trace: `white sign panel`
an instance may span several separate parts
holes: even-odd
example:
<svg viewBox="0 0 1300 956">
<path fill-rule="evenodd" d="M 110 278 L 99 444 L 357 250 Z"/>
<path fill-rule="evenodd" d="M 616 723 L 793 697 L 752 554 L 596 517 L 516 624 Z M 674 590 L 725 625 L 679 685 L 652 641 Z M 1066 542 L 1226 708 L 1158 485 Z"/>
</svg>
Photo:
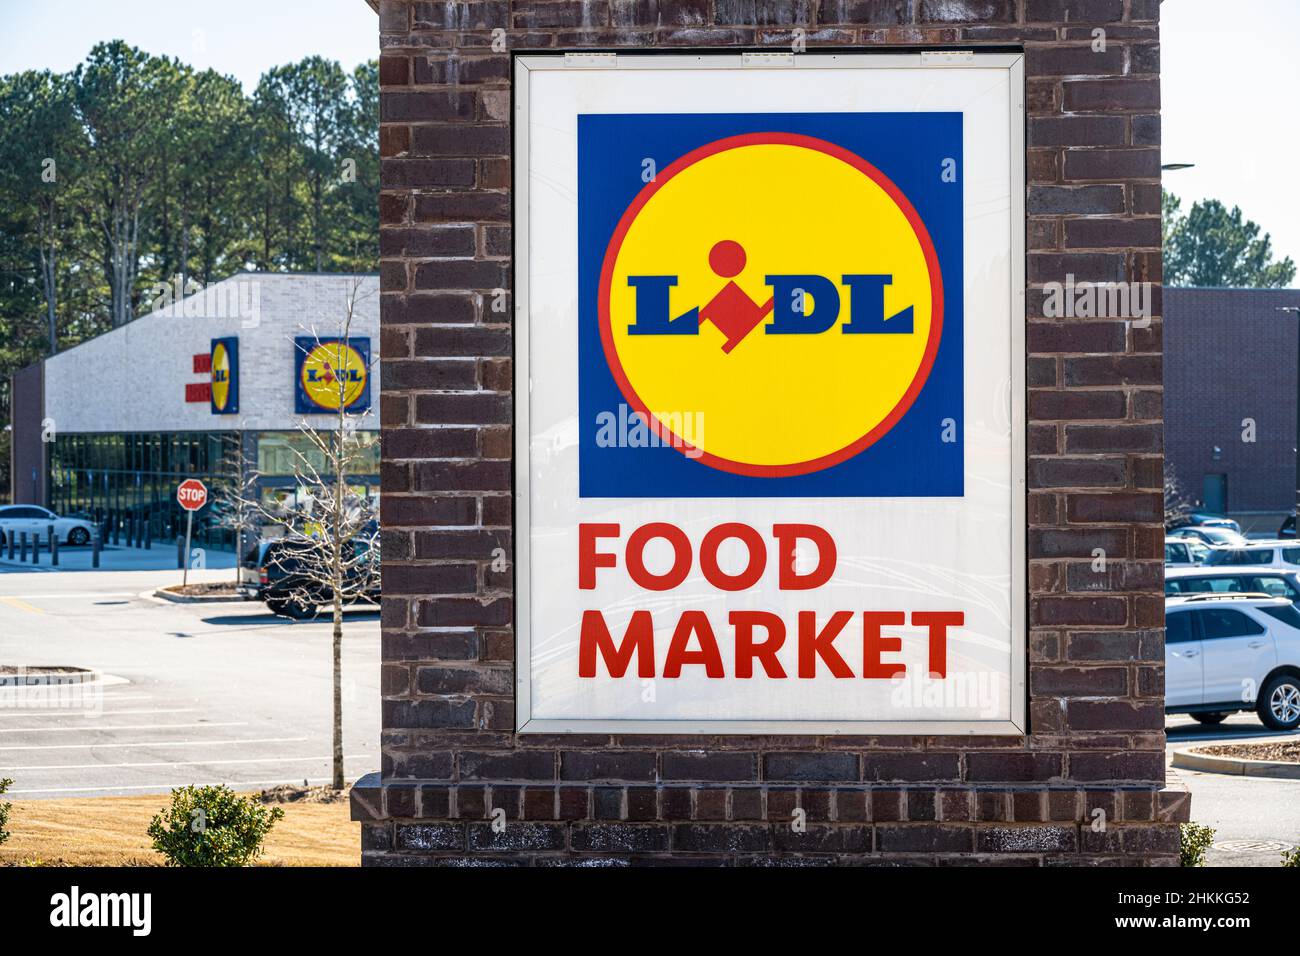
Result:
<svg viewBox="0 0 1300 956">
<path fill-rule="evenodd" d="M 1024 727 L 1023 90 L 1020 55 L 978 54 L 957 63 L 907 55 L 799 55 L 792 65 L 755 66 L 738 55 L 516 58 L 516 398 L 518 729 L 523 732 L 700 733 L 1019 733 Z"/>
</svg>

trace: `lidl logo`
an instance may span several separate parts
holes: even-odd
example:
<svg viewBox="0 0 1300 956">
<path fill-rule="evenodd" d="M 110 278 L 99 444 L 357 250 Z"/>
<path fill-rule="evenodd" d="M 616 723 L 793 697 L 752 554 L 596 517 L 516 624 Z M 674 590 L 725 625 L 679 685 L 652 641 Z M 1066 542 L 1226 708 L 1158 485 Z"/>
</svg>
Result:
<svg viewBox="0 0 1300 956">
<path fill-rule="evenodd" d="M 212 414 L 237 414 L 239 409 L 238 399 L 239 385 L 238 342 L 237 336 L 211 340 L 210 363 L 210 410 Z"/>
<path fill-rule="evenodd" d="M 312 337 L 297 337 L 295 341 L 296 371 L 296 412 L 303 414 L 336 412 L 341 406 L 350 412 L 360 412 L 369 409 L 369 339 L 354 337 L 347 339 L 319 339 Z"/>
<path fill-rule="evenodd" d="M 961 114 L 582 116 L 579 125 L 581 392 L 580 485 L 583 496 L 791 496 L 960 495 L 962 491 L 961 197 L 960 170 Z"/>
</svg>

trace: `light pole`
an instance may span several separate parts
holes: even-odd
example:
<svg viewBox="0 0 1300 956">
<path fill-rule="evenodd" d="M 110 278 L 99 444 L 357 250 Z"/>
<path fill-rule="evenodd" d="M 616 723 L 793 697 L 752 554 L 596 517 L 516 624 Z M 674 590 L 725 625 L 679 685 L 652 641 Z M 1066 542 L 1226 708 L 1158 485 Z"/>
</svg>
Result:
<svg viewBox="0 0 1300 956">
<path fill-rule="evenodd" d="M 1297 348 L 1296 371 L 1297 376 L 1296 395 L 1296 467 L 1295 490 L 1295 506 L 1296 518 L 1294 524 L 1294 530 L 1296 537 L 1300 540 L 1300 322 L 1297 326 Z M 1277 311 L 1296 314 L 1300 319 L 1300 306 L 1277 307 Z"/>
</svg>

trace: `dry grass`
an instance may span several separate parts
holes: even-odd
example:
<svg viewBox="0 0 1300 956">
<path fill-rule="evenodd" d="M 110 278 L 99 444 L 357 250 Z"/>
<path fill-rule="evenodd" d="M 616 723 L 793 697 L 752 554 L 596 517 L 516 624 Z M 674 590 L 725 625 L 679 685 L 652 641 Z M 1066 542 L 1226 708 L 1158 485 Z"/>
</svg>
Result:
<svg viewBox="0 0 1300 956">
<path fill-rule="evenodd" d="M 146 832 L 150 819 L 168 804 L 168 795 L 15 801 L 7 828 L 12 837 L 0 847 L 0 865 L 37 861 L 46 865 L 111 866 L 162 865 L 162 857 L 153 850 Z M 331 803 L 301 802 L 281 804 L 286 816 L 273 827 L 258 865 L 281 866 L 359 866 L 359 825 L 350 821 L 347 801 Z"/>
</svg>

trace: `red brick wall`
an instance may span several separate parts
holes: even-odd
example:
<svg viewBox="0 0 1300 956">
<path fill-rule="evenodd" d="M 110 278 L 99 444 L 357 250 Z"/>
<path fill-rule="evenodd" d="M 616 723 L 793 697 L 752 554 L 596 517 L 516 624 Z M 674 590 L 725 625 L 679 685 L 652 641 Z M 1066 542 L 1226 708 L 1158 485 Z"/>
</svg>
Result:
<svg viewBox="0 0 1300 956">
<path fill-rule="evenodd" d="M 617 864 L 661 857 L 749 862 L 774 858 L 926 862 L 959 855 L 1031 863 L 1177 861 L 1177 820 L 1187 818 L 1187 795 L 1165 787 L 1163 715 L 1161 320 L 1142 329 L 1119 319 L 1044 319 L 1041 285 L 1066 278 L 1160 281 L 1158 0 L 480 0 L 430 3 L 381 0 L 383 549 L 382 768 L 354 789 L 353 814 L 363 822 L 363 860 L 370 864 L 604 861 Z M 1027 57 L 1029 669 L 1029 734 L 1024 737 L 793 737 L 514 735 L 511 571 L 493 570 L 494 549 L 512 548 L 510 312 L 491 309 L 492 291 L 510 284 L 510 55 L 490 48 L 497 27 L 511 49 L 782 46 L 802 27 L 810 47 L 1022 45 Z M 1105 52 L 1091 49 L 1098 25 L 1106 30 Z M 1107 554 L 1103 573 L 1091 567 L 1097 547 Z M 790 825 L 798 808 L 809 822 L 803 833 Z M 489 821 L 503 810 L 503 831 Z"/>
<path fill-rule="evenodd" d="M 8 490 L 11 503 L 32 503 L 44 506 L 47 502 L 47 467 L 46 444 L 42 439 L 42 421 L 45 417 L 44 406 L 44 362 L 38 362 L 10 376 L 11 416 L 12 425 L 9 470 L 11 486 Z"/>
</svg>

